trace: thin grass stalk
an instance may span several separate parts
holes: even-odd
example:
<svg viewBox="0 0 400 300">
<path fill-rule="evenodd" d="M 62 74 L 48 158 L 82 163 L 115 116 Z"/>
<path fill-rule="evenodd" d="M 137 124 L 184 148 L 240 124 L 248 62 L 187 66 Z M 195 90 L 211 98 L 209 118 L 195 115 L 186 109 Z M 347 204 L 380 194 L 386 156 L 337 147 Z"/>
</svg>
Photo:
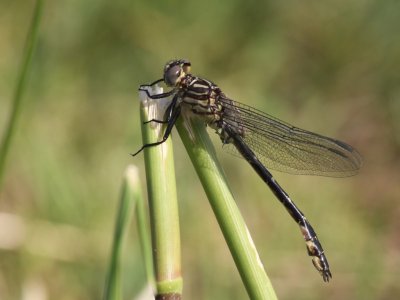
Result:
<svg viewBox="0 0 400 300">
<path fill-rule="evenodd" d="M 150 218 L 152 237 L 153 258 L 155 271 L 156 287 L 156 299 L 180 299 L 182 291 L 181 262 L 179 221 L 173 155 L 171 139 L 156 147 L 151 147 L 144 150 L 147 183 L 150 213 Z M 141 119 L 142 123 L 151 119 L 163 119 L 163 100 L 158 100 L 154 101 L 148 98 L 144 92 L 140 92 Z M 161 140 L 165 127 L 166 126 L 153 122 L 142 125 L 142 135 L 144 144 Z M 157 94 L 163 91 L 159 88 L 154 90 L 149 88 L 150 94 Z"/>
<path fill-rule="evenodd" d="M 117 213 L 115 229 L 113 237 L 112 250 L 111 252 L 109 268 L 107 274 L 104 294 L 103 297 L 104 300 L 118 300 L 122 299 L 122 285 L 120 265 L 122 254 L 123 241 L 130 223 L 134 206 L 143 201 L 141 193 L 138 172 L 136 167 L 132 166 L 128 166 L 124 176 L 121 191 L 118 211 Z"/>
<path fill-rule="evenodd" d="M 145 206 L 145 202 L 139 183 L 135 191 L 135 199 L 136 211 L 135 209 L 138 230 L 141 249 L 144 260 L 147 281 L 150 286 L 154 290 L 155 279 L 154 274 L 154 269 L 152 257 L 152 253 L 150 236 L 147 212 Z M 136 171 L 137 182 L 139 182 L 139 176 Z"/>
<path fill-rule="evenodd" d="M 216 153 L 205 127 L 204 121 L 194 118 L 179 119 L 176 125 L 179 134 L 188 153 L 204 188 L 223 234 L 233 257 L 249 296 L 252 299 L 277 299 L 275 292 L 263 266 L 249 232 L 237 206 L 227 182 L 223 171 L 216 157 Z"/>
<path fill-rule="evenodd" d="M 37 42 L 39 28 L 42 12 L 43 4 L 43 0 L 37 0 L 36 3 L 30 28 L 26 38 L 25 46 L 23 56 L 23 60 L 19 72 L 17 84 L 14 93 L 12 104 L 12 110 L 0 145 L 0 191 L 2 185 L 5 169 L 5 165 L 13 137 L 15 134 L 17 122 L 21 113 L 22 101 L 22 97 L 26 86 L 27 74 L 30 69 L 34 50 Z"/>
</svg>

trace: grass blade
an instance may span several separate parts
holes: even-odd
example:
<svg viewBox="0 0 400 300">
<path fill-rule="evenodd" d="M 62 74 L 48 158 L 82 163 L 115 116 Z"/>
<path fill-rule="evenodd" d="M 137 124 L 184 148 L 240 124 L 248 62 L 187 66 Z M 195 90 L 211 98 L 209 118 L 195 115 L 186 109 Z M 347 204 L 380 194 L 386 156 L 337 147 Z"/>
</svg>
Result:
<svg viewBox="0 0 400 300">
<path fill-rule="evenodd" d="M 147 224 L 145 217 L 143 201 L 137 168 L 131 165 L 127 169 L 124 176 L 121 192 L 116 222 L 109 267 L 107 275 L 103 299 L 108 300 L 118 300 L 122 299 L 122 288 L 120 267 L 120 263 L 122 252 L 123 240 L 130 223 L 134 207 L 136 207 L 136 212 L 137 216 L 140 215 L 137 219 L 139 233 L 147 274 L 148 278 L 148 282 L 152 283 L 154 279 L 151 262 L 149 234 L 147 231 Z"/>
<path fill-rule="evenodd" d="M 23 57 L 23 61 L 19 71 L 18 80 L 14 93 L 12 107 L 12 111 L 4 132 L 1 144 L 0 145 L 0 189 L 1 189 L 5 168 L 6 161 L 14 133 L 15 135 L 16 125 L 20 114 L 22 103 L 22 96 L 26 86 L 27 74 L 30 68 L 34 50 L 37 42 L 40 22 L 42 13 L 43 1 L 41 0 L 37 0 L 29 32 L 27 36 Z"/>
</svg>

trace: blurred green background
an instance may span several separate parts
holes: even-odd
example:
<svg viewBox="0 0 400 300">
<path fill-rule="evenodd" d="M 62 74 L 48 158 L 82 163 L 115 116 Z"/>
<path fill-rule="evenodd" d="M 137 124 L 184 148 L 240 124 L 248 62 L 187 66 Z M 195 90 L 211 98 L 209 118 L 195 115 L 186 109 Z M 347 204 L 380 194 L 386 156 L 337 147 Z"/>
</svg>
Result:
<svg viewBox="0 0 400 300">
<path fill-rule="evenodd" d="M 37 46 L 24 99 L 23 110 L 9 158 L 0 198 L 0 299 L 100 299 L 103 289 L 122 175 L 127 165 L 134 162 L 140 169 L 145 192 L 143 155 L 132 158 L 129 154 L 141 146 L 137 85 L 161 78 L 164 63 L 173 58 L 191 59 L 193 73 L 215 81 L 231 98 L 260 109 L 297 126 L 346 141 L 357 148 L 364 156 L 364 165 L 359 175 L 351 178 L 337 179 L 308 176 L 296 176 L 273 172 L 279 182 L 297 203 L 318 232 L 331 266 L 333 280 L 326 285 L 312 266 L 297 226 L 245 161 L 223 153 L 217 136 L 210 131 L 240 208 L 252 234 L 262 260 L 280 299 L 393 299 L 400 298 L 400 51 L 400 2 L 395 0 L 309 1 L 126 1 L 46 1 Z M 247 295 L 201 186 L 179 139 L 173 131 L 180 214 L 185 299 L 247 299 Z M 0 6 L 0 129 L 2 134 L 10 112 L 12 96 L 35 1 L 1 0 Z M 125 299 L 133 299 L 145 286 L 145 275 L 136 231 L 133 225 L 125 247 L 123 270 Z"/>
</svg>

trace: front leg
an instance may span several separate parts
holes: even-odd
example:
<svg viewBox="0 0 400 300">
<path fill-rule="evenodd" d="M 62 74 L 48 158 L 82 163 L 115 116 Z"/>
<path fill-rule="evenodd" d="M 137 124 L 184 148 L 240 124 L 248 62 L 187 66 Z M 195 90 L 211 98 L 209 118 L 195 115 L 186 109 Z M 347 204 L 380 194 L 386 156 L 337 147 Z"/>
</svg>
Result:
<svg viewBox="0 0 400 300">
<path fill-rule="evenodd" d="M 181 110 L 180 106 L 176 104 L 178 103 L 178 95 L 175 95 L 171 103 L 168 107 L 165 113 L 166 117 L 166 120 L 162 120 L 152 119 L 146 122 L 143 122 L 146 124 L 150 122 L 154 122 L 164 124 L 168 124 L 165 131 L 164 135 L 161 141 L 153 143 L 146 144 L 141 147 L 136 153 L 132 154 L 132 156 L 136 156 L 138 154 L 143 150 L 148 147 L 155 146 L 159 145 L 165 142 L 168 138 L 180 114 Z"/>
<path fill-rule="evenodd" d="M 139 90 L 140 91 L 146 92 L 148 98 L 153 99 L 159 99 L 171 96 L 176 90 L 177 89 L 172 89 L 171 91 L 159 94 L 151 95 L 148 90 L 147 88 L 150 87 L 152 87 L 157 84 L 164 81 L 162 80 L 164 79 L 158 79 L 150 84 L 146 84 L 140 85 Z"/>
<path fill-rule="evenodd" d="M 140 86 L 143 87 L 141 86 L 145 87 L 143 86 L 151 87 L 159 83 L 164 81 L 162 77 L 161 79 L 159 79 L 149 84 L 144 84 Z"/>
<path fill-rule="evenodd" d="M 147 89 L 143 87 L 148 87 L 151 85 L 142 85 L 139 87 L 139 91 L 141 91 L 145 92 L 148 97 L 149 98 L 155 100 L 153 99 L 158 99 L 165 98 L 170 96 L 176 92 L 176 89 L 172 89 L 172 90 L 167 92 L 153 95 L 151 95 Z"/>
<path fill-rule="evenodd" d="M 171 103 L 167 108 L 165 112 L 165 116 L 166 116 L 165 120 L 152 119 L 145 122 L 143 122 L 143 124 L 147 124 L 151 122 L 153 122 L 161 124 L 167 124 L 169 123 L 172 116 L 174 110 L 176 109 L 178 97 L 179 96 L 175 95 L 171 102 Z"/>
<path fill-rule="evenodd" d="M 167 140 L 170 135 L 173 128 L 180 114 L 181 110 L 180 106 L 174 106 L 174 108 L 171 112 L 171 115 L 169 119 L 168 120 L 168 124 L 164 134 L 162 140 L 157 142 L 151 143 L 146 144 L 141 147 L 136 153 L 130 155 L 135 156 L 138 154 L 143 150 L 146 148 L 155 146 L 159 145 L 163 143 Z"/>
</svg>

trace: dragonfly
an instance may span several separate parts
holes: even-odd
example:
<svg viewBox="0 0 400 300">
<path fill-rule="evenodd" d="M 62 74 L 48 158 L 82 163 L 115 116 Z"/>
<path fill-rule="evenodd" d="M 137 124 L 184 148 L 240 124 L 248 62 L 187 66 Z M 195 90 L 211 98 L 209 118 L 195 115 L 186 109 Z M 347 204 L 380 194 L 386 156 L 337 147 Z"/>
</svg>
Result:
<svg viewBox="0 0 400 300">
<path fill-rule="evenodd" d="M 220 138 L 222 143 L 230 148 L 237 154 L 245 159 L 268 186 L 298 225 L 305 241 L 307 252 L 311 259 L 314 266 L 321 275 L 324 281 L 328 282 L 332 277 L 328 261 L 322 246 L 313 227 L 302 212 L 274 178 L 268 169 L 294 174 L 315 175 L 333 177 L 344 177 L 356 175 L 362 164 L 362 157 L 355 148 L 341 141 L 302 129 L 295 127 L 268 114 L 229 98 L 217 85 L 206 79 L 192 75 L 190 61 L 185 59 L 177 59 L 168 62 L 164 67 L 163 78 L 157 80 L 150 84 L 140 85 L 139 90 L 144 91 L 150 99 L 158 99 L 171 97 L 171 102 L 166 108 L 163 120 L 153 119 L 145 123 L 153 122 L 167 124 L 161 141 L 145 144 L 132 156 L 136 155 L 144 149 L 162 144 L 168 139 L 176 122 L 181 115 L 187 111 L 191 112 L 204 120 L 205 124 L 216 131 Z M 151 95 L 147 88 L 163 82 L 170 90 L 163 93 Z"/>
</svg>

